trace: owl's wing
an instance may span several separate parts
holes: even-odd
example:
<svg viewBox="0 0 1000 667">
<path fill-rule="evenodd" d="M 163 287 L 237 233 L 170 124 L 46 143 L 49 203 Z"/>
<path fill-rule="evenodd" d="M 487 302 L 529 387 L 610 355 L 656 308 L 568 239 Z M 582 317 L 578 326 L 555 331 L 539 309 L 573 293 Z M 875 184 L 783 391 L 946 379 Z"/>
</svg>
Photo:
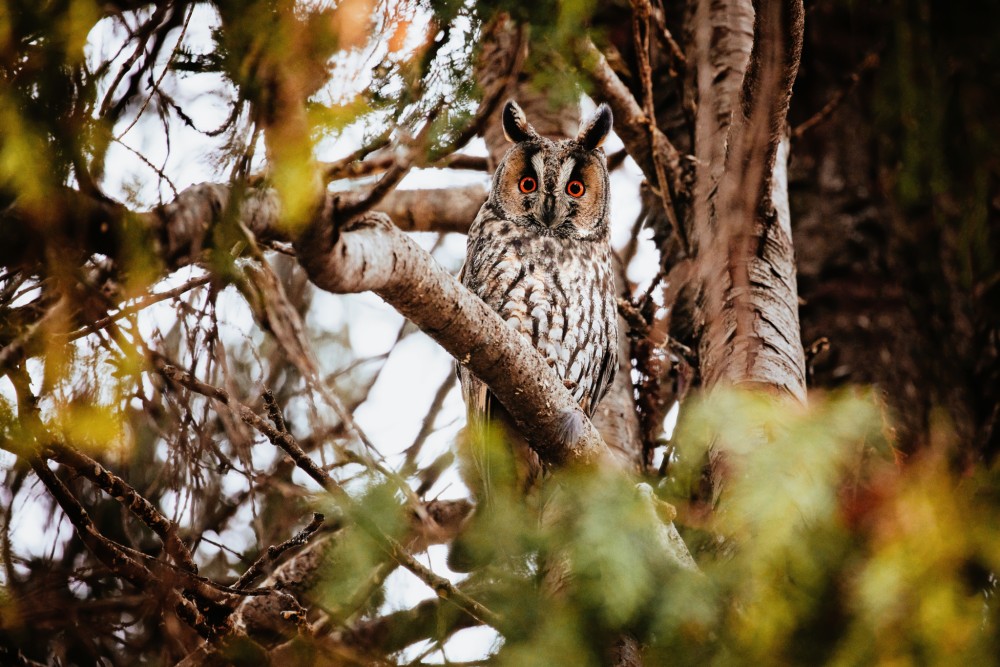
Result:
<svg viewBox="0 0 1000 667">
<path fill-rule="evenodd" d="M 591 391 L 590 401 L 587 412 L 592 417 L 596 411 L 597 406 L 607 393 L 610 388 L 616 373 L 618 365 L 617 360 L 617 345 L 609 347 L 605 350 L 592 392 Z"/>
</svg>

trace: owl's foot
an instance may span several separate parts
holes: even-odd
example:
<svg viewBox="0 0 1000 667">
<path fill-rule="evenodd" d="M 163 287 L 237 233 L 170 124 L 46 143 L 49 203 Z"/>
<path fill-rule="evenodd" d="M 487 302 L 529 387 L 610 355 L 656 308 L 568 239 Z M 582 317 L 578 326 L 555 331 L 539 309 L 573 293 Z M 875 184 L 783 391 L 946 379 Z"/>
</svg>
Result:
<svg viewBox="0 0 1000 667">
<path fill-rule="evenodd" d="M 577 387 L 577 382 L 566 378 L 563 382 L 566 389 L 572 391 Z"/>
</svg>

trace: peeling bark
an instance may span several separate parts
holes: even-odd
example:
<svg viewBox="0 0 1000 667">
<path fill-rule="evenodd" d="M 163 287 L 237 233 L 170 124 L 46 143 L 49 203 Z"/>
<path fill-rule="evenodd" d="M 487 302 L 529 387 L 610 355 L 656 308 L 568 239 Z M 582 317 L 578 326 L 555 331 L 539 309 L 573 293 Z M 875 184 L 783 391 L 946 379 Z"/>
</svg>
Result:
<svg viewBox="0 0 1000 667">
<path fill-rule="evenodd" d="M 797 293 L 787 194 L 787 143 L 784 124 L 801 50 L 802 30 L 802 4 L 796 0 L 761 3 L 754 21 L 754 39 L 737 106 L 733 86 L 721 86 L 717 80 L 703 91 L 711 95 L 707 109 L 699 111 L 700 125 L 707 134 L 699 151 L 709 168 L 699 177 L 699 188 L 710 186 L 709 192 L 697 198 L 696 231 L 701 279 L 704 283 L 704 304 L 700 309 L 705 328 L 699 342 L 699 359 L 703 383 L 710 388 L 719 384 L 754 387 L 805 402 L 805 362 L 799 331 Z M 720 64 L 724 81 L 733 84 L 730 66 L 742 57 L 744 43 L 737 38 L 745 33 L 748 2 L 723 15 L 733 21 L 731 39 L 720 39 L 715 58 L 703 59 L 702 66 Z M 726 123 L 722 115 L 732 113 L 724 145 L 719 140 Z M 699 83 L 706 83 L 707 73 L 698 72 Z"/>
<path fill-rule="evenodd" d="M 751 233 L 724 237 L 729 246 L 718 245 L 706 249 L 709 257 L 715 256 L 722 260 L 701 264 L 709 295 L 705 329 L 698 348 L 703 383 L 707 388 L 722 384 L 757 388 L 804 402 L 806 397 L 804 352 L 799 332 L 798 297 L 787 195 L 787 141 L 781 141 L 769 195 L 773 205 L 771 220 L 754 220 Z"/>
</svg>

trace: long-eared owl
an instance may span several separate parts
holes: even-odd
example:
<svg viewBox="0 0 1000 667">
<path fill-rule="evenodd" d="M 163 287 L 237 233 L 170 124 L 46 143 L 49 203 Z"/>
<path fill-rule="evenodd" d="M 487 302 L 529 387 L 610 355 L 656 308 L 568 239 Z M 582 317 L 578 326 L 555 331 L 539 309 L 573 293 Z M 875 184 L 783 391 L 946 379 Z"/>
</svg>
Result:
<svg viewBox="0 0 1000 667">
<path fill-rule="evenodd" d="M 612 111 L 602 104 L 574 139 L 555 142 L 538 135 L 516 103 L 508 100 L 501 115 L 505 137 L 513 143 L 495 169 L 490 195 L 470 228 L 462 283 L 500 314 L 505 322 L 527 337 L 548 362 L 587 414 L 591 416 L 610 386 L 618 365 L 618 340 L 616 295 L 609 234 L 609 178 L 602 145 L 612 127 Z M 509 420 L 483 384 L 469 372 L 459 370 L 471 430 L 490 419 Z M 521 440 L 514 455 L 528 461 L 519 475 L 527 485 L 542 470 L 534 453 Z"/>
</svg>

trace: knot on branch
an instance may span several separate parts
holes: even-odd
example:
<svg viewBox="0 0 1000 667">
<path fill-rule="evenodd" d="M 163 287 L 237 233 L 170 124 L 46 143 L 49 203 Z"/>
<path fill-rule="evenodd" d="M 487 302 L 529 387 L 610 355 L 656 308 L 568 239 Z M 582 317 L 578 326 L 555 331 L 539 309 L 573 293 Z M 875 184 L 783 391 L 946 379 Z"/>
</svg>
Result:
<svg viewBox="0 0 1000 667">
<path fill-rule="evenodd" d="M 376 289 L 390 277 L 394 267 L 385 265 L 384 253 L 391 250 L 390 238 L 395 228 L 387 214 L 369 211 L 343 220 L 336 198 L 327 197 L 320 214 L 315 217 L 293 243 L 299 262 L 309 277 L 318 286 L 334 293 L 352 293 Z"/>
</svg>

